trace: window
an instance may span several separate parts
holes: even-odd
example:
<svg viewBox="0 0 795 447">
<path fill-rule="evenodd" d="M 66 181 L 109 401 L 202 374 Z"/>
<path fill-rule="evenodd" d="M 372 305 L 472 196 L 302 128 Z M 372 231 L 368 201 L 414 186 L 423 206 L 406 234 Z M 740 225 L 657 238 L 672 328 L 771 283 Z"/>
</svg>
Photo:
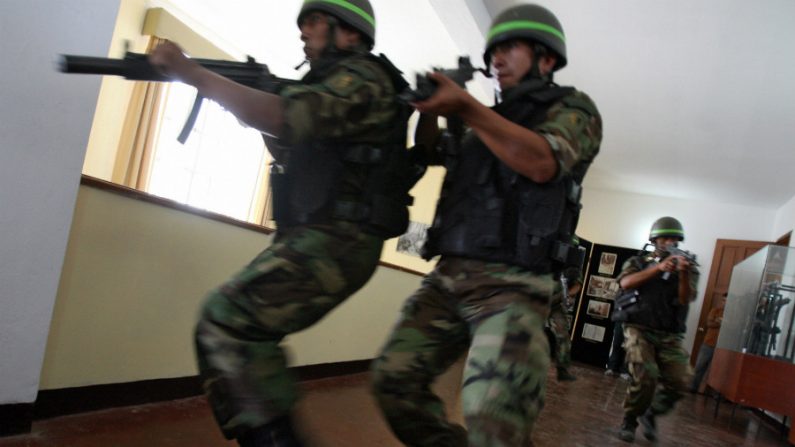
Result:
<svg viewBox="0 0 795 447">
<path fill-rule="evenodd" d="M 231 114 L 214 102 L 205 100 L 188 139 L 184 145 L 178 142 L 177 138 L 191 109 L 196 93 L 195 88 L 179 83 L 170 83 L 163 89 L 158 130 L 155 134 L 148 177 L 145 182 L 147 192 L 193 206 L 226 215 L 241 220 L 262 224 L 267 192 L 267 168 L 270 158 L 259 132 L 244 126 Z"/>
<path fill-rule="evenodd" d="M 196 92 L 194 88 L 181 83 L 133 82 L 109 76 L 103 82 L 84 164 L 84 174 L 258 225 L 267 223 L 268 169 L 270 158 L 259 132 L 245 127 L 231 114 L 207 99 L 184 146 L 176 140 L 192 107 Z M 166 38 L 183 43 L 182 48 L 191 56 L 209 59 L 232 60 L 236 58 L 218 47 L 162 8 L 147 9 L 140 35 L 134 35 L 143 4 L 119 14 L 116 33 L 130 39 L 124 50 L 136 53 L 149 53 Z M 120 47 L 111 52 L 113 58 L 118 57 Z"/>
</svg>

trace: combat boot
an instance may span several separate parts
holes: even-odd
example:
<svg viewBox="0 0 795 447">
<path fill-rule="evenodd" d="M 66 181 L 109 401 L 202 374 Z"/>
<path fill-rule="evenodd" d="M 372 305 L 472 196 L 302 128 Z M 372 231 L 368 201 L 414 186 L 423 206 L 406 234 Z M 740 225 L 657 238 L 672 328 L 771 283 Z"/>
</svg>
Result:
<svg viewBox="0 0 795 447">
<path fill-rule="evenodd" d="M 647 409 L 647 411 L 638 419 L 643 428 L 643 433 L 645 438 L 650 441 L 655 441 L 657 438 L 657 431 L 656 426 L 655 415 L 651 411 L 651 409 Z"/>
<path fill-rule="evenodd" d="M 248 431 L 236 439 L 241 447 L 302 447 L 304 446 L 297 436 L 293 429 L 291 419 L 287 416 L 283 416 L 263 426 Z"/>
<path fill-rule="evenodd" d="M 628 442 L 634 442 L 635 436 L 635 431 L 638 424 L 635 418 L 625 417 L 621 425 L 617 434 L 617 437 L 623 441 Z"/>
<path fill-rule="evenodd" d="M 577 379 L 577 377 L 570 373 L 568 369 L 563 367 L 558 367 L 557 370 L 557 380 L 560 381 L 573 381 Z"/>
</svg>

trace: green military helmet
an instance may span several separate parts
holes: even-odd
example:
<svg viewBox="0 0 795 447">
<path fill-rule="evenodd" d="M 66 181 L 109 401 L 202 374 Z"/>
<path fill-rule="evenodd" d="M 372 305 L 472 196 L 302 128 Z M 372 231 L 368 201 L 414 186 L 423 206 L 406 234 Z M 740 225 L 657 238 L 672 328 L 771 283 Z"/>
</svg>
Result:
<svg viewBox="0 0 795 447">
<path fill-rule="evenodd" d="M 327 13 L 335 17 L 349 26 L 362 33 L 369 42 L 371 46 L 375 43 L 375 18 L 373 8 L 368 0 L 305 0 L 298 17 L 298 24 L 300 28 L 302 17 L 309 12 L 315 11 L 319 11 Z"/>
<path fill-rule="evenodd" d="M 561 24 L 553 13 L 541 6 L 533 4 L 524 4 L 511 7 L 505 10 L 494 19 L 488 33 L 484 60 L 486 65 L 490 65 L 491 53 L 495 45 L 513 39 L 523 39 L 539 43 L 545 46 L 557 56 L 557 61 L 553 70 L 558 70 L 567 64 L 565 36 Z"/>
<path fill-rule="evenodd" d="M 649 236 L 649 240 L 653 242 L 657 237 L 675 237 L 680 241 L 684 241 L 684 231 L 681 222 L 672 217 L 667 216 L 657 219 L 652 225 Z"/>
</svg>

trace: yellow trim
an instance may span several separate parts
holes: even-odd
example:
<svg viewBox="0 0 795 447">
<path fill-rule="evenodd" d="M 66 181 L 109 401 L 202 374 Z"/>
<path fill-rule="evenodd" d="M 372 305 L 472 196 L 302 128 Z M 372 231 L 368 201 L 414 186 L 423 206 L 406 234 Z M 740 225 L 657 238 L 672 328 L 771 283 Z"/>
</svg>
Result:
<svg viewBox="0 0 795 447">
<path fill-rule="evenodd" d="M 220 49 L 163 8 L 151 8 L 147 10 L 141 33 L 144 35 L 152 36 L 173 41 L 178 44 L 192 57 L 231 60 L 236 59 Z"/>
</svg>

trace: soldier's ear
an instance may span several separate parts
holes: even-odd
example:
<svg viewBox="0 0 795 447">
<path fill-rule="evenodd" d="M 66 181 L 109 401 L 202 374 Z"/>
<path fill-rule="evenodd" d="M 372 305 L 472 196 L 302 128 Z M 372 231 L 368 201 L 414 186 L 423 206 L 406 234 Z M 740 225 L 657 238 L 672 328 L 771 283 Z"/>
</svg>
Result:
<svg viewBox="0 0 795 447">
<path fill-rule="evenodd" d="M 539 68 L 541 73 L 545 75 L 551 73 L 554 69 L 557 63 L 557 57 L 554 53 L 548 52 L 542 56 L 539 62 Z"/>
<path fill-rule="evenodd" d="M 364 38 L 360 32 L 352 28 L 345 26 L 338 26 L 336 29 L 336 43 L 339 48 L 348 49 L 359 45 L 364 42 Z"/>
</svg>

